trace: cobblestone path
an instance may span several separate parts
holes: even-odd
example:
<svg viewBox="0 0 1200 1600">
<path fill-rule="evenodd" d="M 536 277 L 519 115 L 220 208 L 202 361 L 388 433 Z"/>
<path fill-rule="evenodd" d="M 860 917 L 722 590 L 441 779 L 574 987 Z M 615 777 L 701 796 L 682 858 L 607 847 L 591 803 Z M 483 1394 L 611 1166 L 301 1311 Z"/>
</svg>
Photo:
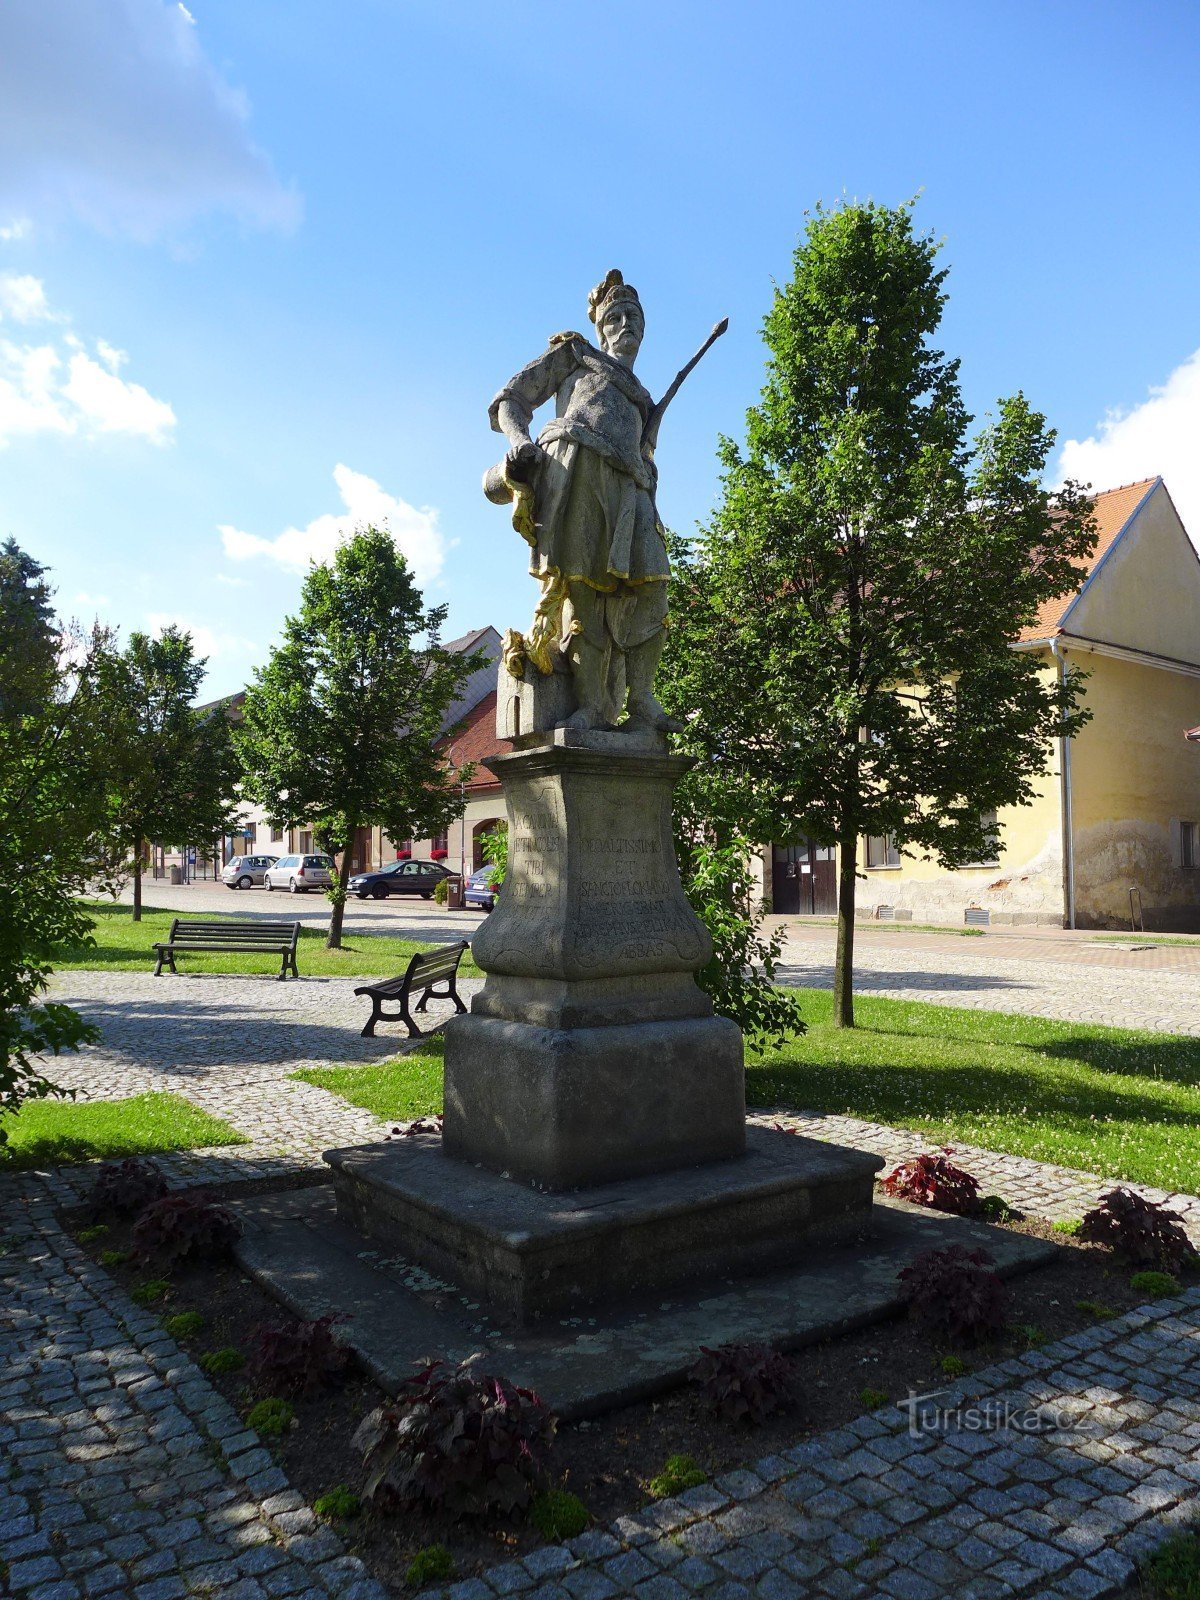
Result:
<svg viewBox="0 0 1200 1600">
<path fill-rule="evenodd" d="M 1115 1182 L 1069 1168 L 955 1142 L 953 1161 L 979 1179 L 983 1194 L 998 1194 L 1013 1207 L 1029 1215 L 1050 1222 L 1078 1218 L 1114 1186 Z M 749 1119 L 767 1126 L 780 1125 L 810 1137 L 879 1153 L 891 1165 L 938 1148 L 926 1135 L 846 1116 L 804 1113 L 785 1109 L 772 1114 L 756 1114 Z M 1183 1217 L 1188 1230 L 1200 1247 L 1200 1196 L 1169 1191 L 1142 1184 L 1122 1185 L 1167 1206 Z"/>
<path fill-rule="evenodd" d="M 137 1309 L 59 1228 L 40 1183 L 8 1178 L 0 1187 L 5 1235 L 0 1280 L 0 1594 L 27 1600 L 183 1600 L 187 1596 L 250 1600 L 297 1596 L 304 1600 L 382 1600 L 386 1593 L 307 1508 L 259 1440 L 161 1328 L 154 1315 Z"/>
<path fill-rule="evenodd" d="M 320 1162 L 322 1150 L 377 1139 L 384 1125 L 371 1114 L 310 1085 L 290 1080 L 297 1069 L 341 1063 L 365 1064 L 391 1058 L 408 1045 L 403 1024 L 382 1024 L 375 1038 L 361 1038 L 361 1027 L 370 1013 L 369 1001 L 352 993 L 358 979 L 303 978 L 282 983 L 273 978 L 199 974 L 155 979 L 148 974 L 80 971 L 64 974 L 53 983 L 53 998 L 71 1004 L 101 1029 L 100 1043 L 54 1061 L 48 1070 L 54 1082 L 87 1098 L 118 1099 L 154 1090 L 174 1091 L 232 1124 L 252 1142 L 229 1150 L 172 1157 L 172 1169 L 211 1181 L 229 1181 Z M 449 1001 L 431 1001 L 423 1027 L 431 1028 L 454 1011 Z M 458 986 L 466 1004 L 480 980 L 462 980 Z"/>
<path fill-rule="evenodd" d="M 855 986 L 859 992 L 934 1003 L 1200 1036 L 1200 1013 L 1194 972 L 1179 970 L 1147 970 L 1087 966 L 1064 961 L 1005 957 L 998 941 L 988 941 L 986 951 L 976 954 L 972 940 L 970 953 L 883 946 L 864 940 L 855 951 Z M 779 974 L 780 982 L 829 989 L 833 982 L 832 947 L 828 939 L 806 938 L 801 931 L 791 930 Z"/>
<path fill-rule="evenodd" d="M 909 1437 L 907 1416 L 894 1407 L 573 1541 L 451 1587 L 448 1600 L 486 1600 L 517 1593 L 541 1600 L 680 1600 L 700 1592 L 714 1600 L 983 1600 L 1084 1600 L 1122 1592 L 1138 1555 L 1196 1509 L 1200 1470 L 1200 1291 L 1189 1292 L 954 1384 L 938 1403 L 1060 1407 L 1080 1428 L 1046 1433 L 955 1430 Z M 86 1175 L 69 1169 L 0 1181 L 0 1594 L 19 1600 L 383 1600 L 384 1592 L 291 1489 L 266 1449 L 148 1312 L 138 1311 L 59 1229 L 52 1206 L 80 1191 Z M 312 1166 L 329 1145 L 378 1137 L 378 1120 L 287 1076 L 303 1063 L 378 1060 L 395 1053 L 403 1035 L 361 1040 L 363 1005 L 347 980 L 153 979 L 139 974 L 69 973 L 54 989 L 102 1024 L 103 1043 L 54 1066 L 54 1077 L 99 1097 L 175 1088 L 251 1134 L 251 1145 L 160 1158 L 173 1183 L 223 1180 Z M 1088 1175 L 958 1145 L 960 1159 L 1009 1202 L 1045 1217 L 1077 1216 L 1106 1185 Z M 919 1135 L 851 1119 L 786 1113 L 778 1121 L 898 1159 L 928 1146 Z M 975 1003 L 982 990 L 923 990 L 919 996 Z M 1200 1229 L 1200 1199 L 1180 1195 L 1172 1201 Z M 1048 1004 L 1033 967 L 1025 999 Z M 1015 1010 L 1012 972 L 1004 972 L 1003 1004 Z"/>
<path fill-rule="evenodd" d="M 977 1374 L 941 1392 L 916 1414 L 927 1421 L 935 1407 L 956 1414 L 949 1429 L 910 1432 L 910 1413 L 894 1406 L 764 1460 L 559 1547 L 544 1549 L 442 1591 L 447 1600 L 490 1600 L 518 1594 L 533 1600 L 684 1600 L 698 1594 L 713 1600 L 911 1600 L 1087 1600 L 1119 1594 L 1134 1574 L 1136 1560 L 1194 1513 L 1200 1474 L 1200 1291 L 1193 1291 Z M 1038 1412 L 1049 1432 L 973 1431 L 969 1412 L 994 1419 Z"/>
</svg>

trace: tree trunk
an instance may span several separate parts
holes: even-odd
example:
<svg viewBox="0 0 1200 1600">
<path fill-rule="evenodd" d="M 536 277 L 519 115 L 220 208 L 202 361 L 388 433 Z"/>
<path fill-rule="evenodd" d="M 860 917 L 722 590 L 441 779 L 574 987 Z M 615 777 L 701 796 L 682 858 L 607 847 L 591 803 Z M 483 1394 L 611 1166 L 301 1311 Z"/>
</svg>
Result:
<svg viewBox="0 0 1200 1600">
<path fill-rule="evenodd" d="M 348 833 L 348 840 L 341 854 L 336 891 L 331 897 L 332 908 L 326 949 L 342 949 L 342 932 L 345 902 L 347 897 L 347 885 L 351 870 L 354 841 L 357 836 L 357 827 L 352 827 Z"/>
<path fill-rule="evenodd" d="M 839 876 L 837 942 L 835 966 L 833 1016 L 834 1026 L 841 1028 L 854 1028 L 853 964 L 856 886 L 857 835 L 853 833 L 839 841 Z"/>
<path fill-rule="evenodd" d="M 140 922 L 142 915 L 142 871 L 143 867 L 142 852 L 142 841 L 139 837 L 134 842 L 133 912 L 132 917 L 133 922 Z"/>
</svg>

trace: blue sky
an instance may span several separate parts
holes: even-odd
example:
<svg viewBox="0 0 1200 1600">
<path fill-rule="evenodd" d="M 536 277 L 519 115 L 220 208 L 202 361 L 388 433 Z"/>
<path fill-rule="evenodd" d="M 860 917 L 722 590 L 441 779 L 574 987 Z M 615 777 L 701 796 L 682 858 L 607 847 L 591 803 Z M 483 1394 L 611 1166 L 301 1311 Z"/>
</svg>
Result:
<svg viewBox="0 0 1200 1600">
<path fill-rule="evenodd" d="M 639 288 L 648 317 L 639 373 L 657 393 L 723 313 L 732 325 L 674 403 L 659 451 L 663 519 L 686 530 L 713 504 L 717 433 L 737 433 L 762 381 L 761 320 L 812 204 L 850 195 L 895 202 L 921 191 L 919 221 L 945 240 L 951 299 L 943 333 L 976 414 L 1020 386 L 1061 432 L 1064 465 L 1104 487 L 1160 471 L 1200 539 L 1200 159 L 1200 17 L 1191 3 L 794 3 L 416 4 L 401 0 L 171 0 L 9 0 L 0 13 L 0 527 L 52 567 L 63 610 L 132 628 L 184 622 L 210 658 L 209 692 L 240 687 L 297 601 L 304 562 L 360 517 L 386 517 L 457 633 L 484 623 L 524 626 L 533 601 L 520 541 L 478 485 L 500 448 L 485 418 L 490 395 L 558 329 L 586 329 L 586 291 L 615 265 Z"/>
</svg>

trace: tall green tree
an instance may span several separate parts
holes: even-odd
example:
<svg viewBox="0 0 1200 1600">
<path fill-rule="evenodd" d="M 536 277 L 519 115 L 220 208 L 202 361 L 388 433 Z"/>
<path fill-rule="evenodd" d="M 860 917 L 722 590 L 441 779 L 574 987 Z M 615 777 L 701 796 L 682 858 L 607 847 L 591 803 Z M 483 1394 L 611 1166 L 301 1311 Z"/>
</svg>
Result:
<svg viewBox="0 0 1200 1600">
<path fill-rule="evenodd" d="M 133 920 L 140 920 L 145 849 L 153 839 L 182 845 L 211 842 L 233 825 L 240 772 L 227 715 L 221 706 L 198 708 L 194 703 L 207 663 L 194 655 L 191 635 L 171 626 L 156 638 L 132 632 L 123 651 L 110 653 L 104 665 L 103 692 L 112 713 L 112 737 L 108 762 L 109 832 L 117 859 L 124 859 L 134 884 Z"/>
<path fill-rule="evenodd" d="M 265 806 L 274 824 L 310 828 L 323 849 L 341 859 L 334 889 L 327 947 L 340 949 L 344 906 L 356 832 L 361 826 L 381 824 L 393 839 L 440 833 L 460 809 L 459 779 L 436 748 L 447 712 L 484 658 L 448 652 L 438 643 L 447 608 L 427 608 L 405 561 L 388 532 L 368 526 L 340 545 L 331 563 L 312 567 L 304 583 L 299 614 L 286 620 L 281 641 L 247 693 L 238 739 L 248 796 Z"/>
<path fill-rule="evenodd" d="M 999 808 L 1027 803 L 1050 760 L 1054 736 L 1070 736 L 1084 721 L 1078 675 L 1061 682 L 1013 644 L 1046 600 L 1070 593 L 1095 539 L 1090 500 L 1074 482 L 1049 493 L 1042 482 L 1055 434 L 1021 394 L 999 401 L 994 418 L 972 438 L 959 384 L 959 364 L 936 345 L 946 296 L 936 241 L 914 230 L 912 206 L 850 203 L 813 215 L 763 325 L 769 360 L 760 402 L 748 411 L 745 447 L 721 440 L 722 497 L 711 523 L 678 559 L 662 699 L 689 722 L 685 743 L 701 760 L 696 779 L 706 811 L 761 842 L 810 836 L 840 851 L 834 1017 L 852 1027 L 854 910 L 860 837 L 889 835 L 898 848 L 928 852 L 945 868 L 979 859 L 995 842 L 985 818 Z"/>
<path fill-rule="evenodd" d="M 10 539 L 0 548 L 0 1149 L 7 1140 L 4 1120 L 28 1100 L 58 1092 L 44 1074 L 39 1057 L 73 1049 L 96 1034 L 71 1007 L 42 999 L 58 946 L 89 943 L 91 923 L 78 896 L 92 872 L 94 850 L 104 822 L 100 766 L 106 742 L 103 709 L 98 690 L 101 663 L 110 644 L 106 633 L 97 627 L 88 638 L 57 621 L 44 568 Z"/>
</svg>

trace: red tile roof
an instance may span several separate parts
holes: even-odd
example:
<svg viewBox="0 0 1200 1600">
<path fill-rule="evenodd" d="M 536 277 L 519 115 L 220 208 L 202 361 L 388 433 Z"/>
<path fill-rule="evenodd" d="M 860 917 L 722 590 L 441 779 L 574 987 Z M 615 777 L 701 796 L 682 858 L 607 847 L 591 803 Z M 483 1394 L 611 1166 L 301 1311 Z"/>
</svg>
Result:
<svg viewBox="0 0 1200 1600">
<path fill-rule="evenodd" d="M 456 738 L 443 742 L 442 748 L 449 754 L 452 749 L 455 767 L 476 763 L 493 754 L 506 752 L 512 749 L 512 742 L 498 737 L 495 733 L 497 694 L 493 689 L 468 714 L 465 727 Z M 468 793 L 499 789 L 499 784 L 494 775 L 481 765 L 477 765 L 474 775 L 467 786 Z"/>
<path fill-rule="evenodd" d="M 1022 631 L 1019 637 L 1022 642 L 1046 640 L 1061 633 L 1063 617 L 1104 556 L 1108 553 L 1146 493 L 1159 480 L 1151 478 L 1095 494 L 1094 499 L 1098 536 L 1092 555 L 1080 569 L 1079 585 L 1074 592 L 1043 604 L 1036 622 Z"/>
</svg>

